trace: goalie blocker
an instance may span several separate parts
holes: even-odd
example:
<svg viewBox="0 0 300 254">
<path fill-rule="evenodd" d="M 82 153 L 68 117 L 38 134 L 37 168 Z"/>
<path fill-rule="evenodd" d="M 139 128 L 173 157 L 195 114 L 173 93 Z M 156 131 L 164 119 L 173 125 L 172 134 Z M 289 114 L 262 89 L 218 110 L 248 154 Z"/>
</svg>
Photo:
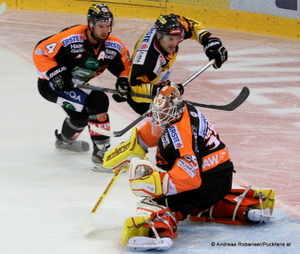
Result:
<svg viewBox="0 0 300 254">
<path fill-rule="evenodd" d="M 113 172 L 118 169 L 128 166 L 132 157 L 144 157 L 146 153 L 146 151 L 139 145 L 138 140 L 138 132 L 136 127 L 135 126 L 132 130 L 131 136 L 129 140 L 106 152 L 103 158 L 103 166 L 107 168 L 111 168 Z"/>
</svg>

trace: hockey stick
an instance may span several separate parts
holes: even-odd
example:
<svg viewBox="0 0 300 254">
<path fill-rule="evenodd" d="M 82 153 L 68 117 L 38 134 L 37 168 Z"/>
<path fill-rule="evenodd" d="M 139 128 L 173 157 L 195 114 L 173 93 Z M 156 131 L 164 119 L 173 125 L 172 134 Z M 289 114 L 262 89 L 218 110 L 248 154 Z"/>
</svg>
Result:
<svg viewBox="0 0 300 254">
<path fill-rule="evenodd" d="M 195 102 L 191 102 L 187 101 L 186 102 L 193 104 L 191 105 L 207 108 L 221 110 L 228 111 L 232 111 L 234 110 L 242 104 L 248 97 L 250 93 L 250 92 L 249 88 L 245 87 L 243 87 L 241 91 L 238 95 L 233 101 L 228 104 L 224 105 L 219 105 L 203 104 Z"/>
<path fill-rule="evenodd" d="M 127 131 L 133 127 L 138 123 L 141 121 L 151 113 L 151 109 L 149 109 L 149 110 L 139 117 L 134 121 L 126 127 L 120 131 L 110 131 L 104 130 L 92 125 L 90 127 L 91 130 L 97 133 L 101 134 L 105 136 L 119 137 L 126 133 Z M 212 60 L 194 74 L 184 82 L 183 81 L 182 86 L 185 86 L 203 72 L 213 64 L 215 60 Z M 108 92 L 109 91 L 113 91 L 113 93 L 119 93 L 117 92 L 119 91 L 115 90 L 104 88 L 99 88 L 100 91 L 101 89 L 104 93 L 104 89 Z M 86 86 L 82 85 L 78 86 L 76 87 L 86 88 Z M 155 97 L 153 96 L 146 95 L 144 96 L 148 96 L 153 99 Z M 131 96 L 133 96 L 133 93 L 130 93 Z M 96 87 L 91 88 L 94 90 Z M 136 95 L 140 95 L 142 94 L 138 94 Z"/>
<path fill-rule="evenodd" d="M 122 172 L 124 168 L 125 167 L 118 169 L 117 169 L 114 174 L 112 178 L 104 191 L 94 206 L 89 215 L 85 221 L 85 222 L 81 224 L 80 228 L 84 235 L 87 235 L 96 229 L 92 226 L 92 224 L 93 220 L 97 211 L 101 205 L 111 189 L 118 179 Z"/>
<path fill-rule="evenodd" d="M 232 111 L 234 110 L 242 104 L 248 97 L 250 93 L 250 91 L 247 87 L 243 87 L 243 88 L 239 94 L 233 101 L 226 105 L 213 105 L 197 103 L 187 101 L 185 102 L 190 103 L 196 106 L 197 106 L 214 109 L 228 111 Z M 126 127 L 123 129 L 119 131 L 109 131 L 102 129 L 99 128 L 93 125 L 90 125 L 90 129 L 95 132 L 99 134 L 101 134 L 105 136 L 120 137 L 142 120 L 149 114 L 151 113 L 151 109 L 150 109 L 142 115 Z"/>
<path fill-rule="evenodd" d="M 90 129 L 95 132 L 99 134 L 101 134 L 105 136 L 118 137 L 122 136 L 123 135 L 129 130 L 133 127 L 138 123 L 141 121 L 151 113 L 151 109 L 148 110 L 148 111 L 143 114 L 131 123 L 126 127 L 123 129 L 119 131 L 108 131 L 97 127 L 93 125 L 90 125 Z"/>
<path fill-rule="evenodd" d="M 6 4 L 4 1 L 0 6 L 0 15 L 5 12 L 6 8 Z"/>
<path fill-rule="evenodd" d="M 84 88 L 96 91 L 105 92 L 116 94 L 117 94 L 120 92 L 117 90 L 106 88 L 91 86 L 87 84 L 85 85 L 81 85 L 75 84 L 74 87 L 79 88 Z M 182 83 L 183 88 L 185 86 L 198 76 L 213 64 L 214 64 L 215 60 L 213 60 L 215 59 L 211 60 L 204 66 L 195 73 L 192 76 Z M 134 93 L 131 92 L 126 94 L 129 95 L 132 97 L 136 97 L 152 99 L 155 97 L 152 95 L 148 95 L 144 94 Z M 189 102 L 192 103 L 193 105 L 193 102 Z"/>
</svg>

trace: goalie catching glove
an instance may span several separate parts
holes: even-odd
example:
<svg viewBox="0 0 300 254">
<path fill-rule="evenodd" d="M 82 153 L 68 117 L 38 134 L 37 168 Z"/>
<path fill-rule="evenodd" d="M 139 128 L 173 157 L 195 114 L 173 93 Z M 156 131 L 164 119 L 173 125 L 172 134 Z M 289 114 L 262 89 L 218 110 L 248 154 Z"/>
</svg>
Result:
<svg viewBox="0 0 300 254">
<path fill-rule="evenodd" d="M 111 168 L 113 172 L 114 171 L 124 167 L 128 166 L 132 157 L 144 157 L 146 153 L 146 151 L 139 145 L 138 140 L 138 132 L 136 127 L 132 129 L 132 133 L 130 139 L 127 141 L 122 143 L 116 147 L 106 152 L 103 158 L 103 166 L 107 168 Z"/>
<path fill-rule="evenodd" d="M 131 189 L 134 194 L 138 196 L 145 197 L 158 197 L 163 194 L 161 178 L 160 173 L 156 171 L 153 164 L 147 159 L 139 157 L 135 157 L 131 159 L 129 170 L 129 180 Z"/>
</svg>

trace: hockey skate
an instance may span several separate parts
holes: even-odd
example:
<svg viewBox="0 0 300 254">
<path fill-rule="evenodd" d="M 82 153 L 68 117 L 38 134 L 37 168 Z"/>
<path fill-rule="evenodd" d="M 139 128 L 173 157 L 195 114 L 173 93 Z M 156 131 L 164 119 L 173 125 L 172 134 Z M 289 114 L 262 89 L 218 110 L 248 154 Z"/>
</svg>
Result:
<svg viewBox="0 0 300 254">
<path fill-rule="evenodd" d="M 265 208 L 267 209 L 250 209 L 247 213 L 247 218 L 249 221 L 263 223 L 261 222 L 268 223 L 270 219 L 271 218 L 272 218 L 271 212 L 269 208 Z"/>
<path fill-rule="evenodd" d="M 99 145 L 99 147 L 96 145 L 94 145 L 94 148 L 92 156 L 92 161 L 94 164 L 94 166 L 92 168 L 93 171 L 98 172 L 112 173 L 113 171 L 109 168 L 104 167 L 103 164 L 103 157 L 109 146 L 103 145 Z"/>
<path fill-rule="evenodd" d="M 159 239 L 151 237 L 140 236 L 136 236 L 129 239 L 127 246 L 131 251 L 139 251 L 158 250 L 167 250 L 171 248 L 173 244 L 173 240 L 171 238 L 167 237 L 160 237 Z"/>
<path fill-rule="evenodd" d="M 60 150 L 65 150 L 77 152 L 85 152 L 89 151 L 89 145 L 87 142 L 79 140 L 66 140 L 66 141 L 62 139 L 61 135 L 60 133 L 59 135 L 57 130 L 55 130 L 55 135 L 57 139 L 55 142 L 55 147 Z"/>
</svg>

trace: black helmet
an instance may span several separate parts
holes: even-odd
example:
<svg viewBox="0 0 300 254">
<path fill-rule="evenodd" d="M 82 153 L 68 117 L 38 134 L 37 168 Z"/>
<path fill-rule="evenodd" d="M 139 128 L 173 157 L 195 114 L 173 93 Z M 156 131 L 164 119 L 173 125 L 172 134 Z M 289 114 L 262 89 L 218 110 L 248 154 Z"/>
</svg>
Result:
<svg viewBox="0 0 300 254">
<path fill-rule="evenodd" d="M 170 15 L 160 15 L 156 21 L 155 24 L 157 31 L 161 32 L 164 35 L 181 35 L 183 32 L 183 27 L 179 21 L 176 15 L 172 14 L 168 14 Z"/>
<path fill-rule="evenodd" d="M 113 20 L 113 14 L 112 14 L 106 4 L 92 4 L 89 9 L 87 14 L 87 18 L 88 24 L 90 21 L 93 25 L 94 24 L 98 22 L 110 22 L 112 26 Z"/>
</svg>

